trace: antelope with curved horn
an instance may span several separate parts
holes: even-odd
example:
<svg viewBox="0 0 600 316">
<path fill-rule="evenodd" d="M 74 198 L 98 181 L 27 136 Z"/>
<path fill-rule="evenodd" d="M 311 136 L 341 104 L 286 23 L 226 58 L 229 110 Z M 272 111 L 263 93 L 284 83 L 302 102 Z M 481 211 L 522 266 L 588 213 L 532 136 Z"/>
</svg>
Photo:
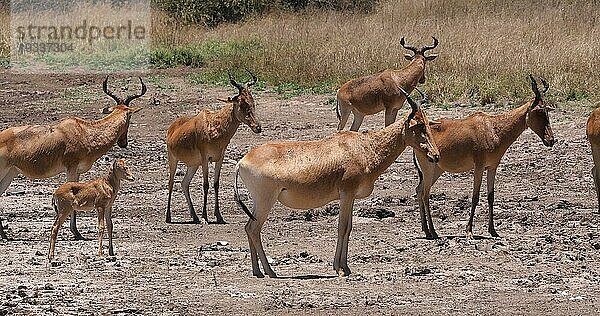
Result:
<svg viewBox="0 0 600 316">
<path fill-rule="evenodd" d="M 261 241 L 261 230 L 275 202 L 280 201 L 283 205 L 296 209 L 306 209 L 320 207 L 334 200 L 340 200 L 338 238 L 333 268 L 341 276 L 348 276 L 351 272 L 347 263 L 349 235 L 352 228 L 352 208 L 355 200 L 368 197 L 374 189 L 374 182 L 394 161 L 409 145 L 435 163 L 439 158 L 438 150 L 431 136 L 429 122 L 425 113 L 413 99 L 401 88 L 412 109 L 405 120 L 397 122 L 381 130 L 367 133 L 349 132 L 340 132 L 324 139 L 313 141 L 279 142 L 268 143 L 254 148 L 239 161 L 236 170 L 235 199 L 250 218 L 245 228 L 249 242 L 253 275 L 257 277 L 264 277 L 259 267 L 259 257 L 265 273 L 271 277 L 276 277 L 267 260 Z M 251 213 L 240 199 L 237 184 L 237 175 L 241 177 L 253 200 L 253 210 Z"/>
<path fill-rule="evenodd" d="M 348 81 L 337 91 L 337 98 L 336 113 L 339 121 L 338 131 L 342 130 L 345 126 L 350 114 L 353 113 L 353 122 L 350 130 L 358 131 L 366 115 L 373 115 L 385 109 L 385 126 L 392 124 L 396 119 L 398 111 L 402 106 L 406 97 L 398 90 L 401 88 L 410 94 L 416 87 L 418 83 L 425 84 L 425 67 L 426 61 L 432 61 L 438 56 L 434 54 L 425 56 L 426 52 L 438 46 L 438 40 L 433 36 L 433 45 L 419 48 L 407 45 L 403 36 L 400 43 L 406 49 L 412 51 L 413 55 L 405 54 L 405 58 L 411 62 L 405 67 L 399 70 L 388 69 L 376 74 L 362 77 Z"/>
<path fill-rule="evenodd" d="M 141 78 L 142 93 L 128 97 L 123 101 L 109 90 L 107 86 L 109 77 L 107 76 L 103 84 L 103 89 L 106 94 L 115 100 L 117 104 L 111 107 L 105 107 L 102 112 L 109 115 L 97 121 L 89 121 L 76 117 L 68 118 L 53 125 L 30 125 L 8 128 L 0 133 L 0 195 L 6 190 L 14 178 L 20 174 L 33 179 L 40 179 L 52 177 L 66 171 L 67 180 L 74 182 L 79 181 L 79 175 L 88 171 L 96 160 L 105 154 L 116 143 L 124 149 L 128 142 L 127 136 L 131 115 L 142 108 L 128 106 L 131 101 L 144 95 L 147 90 Z M 71 217 L 70 228 L 76 239 L 83 239 L 76 226 L 76 218 L 74 212 Z M 6 240 L 6 236 L 0 221 L 0 236 Z"/>
<path fill-rule="evenodd" d="M 215 112 L 204 110 L 194 117 L 183 117 L 176 120 L 169 128 L 167 134 L 168 163 L 170 173 L 168 187 L 168 198 L 166 214 L 166 222 L 171 224 L 171 199 L 177 163 L 181 160 L 188 168 L 181 184 L 191 217 L 196 224 L 200 221 L 194 209 L 189 190 L 190 183 L 198 168 L 202 167 L 204 197 L 202 215 L 204 220 L 208 222 L 207 211 L 207 200 L 209 187 L 208 178 L 208 166 L 211 161 L 215 163 L 214 187 L 215 193 L 215 202 L 214 211 L 218 223 L 226 223 L 220 213 L 218 195 L 220 172 L 224 157 L 225 151 L 228 145 L 241 123 L 248 125 L 255 133 L 261 133 L 261 126 L 255 115 L 255 102 L 249 88 L 258 82 L 256 76 L 251 72 L 247 71 L 253 79 L 245 84 L 240 84 L 228 73 L 231 84 L 238 89 L 238 95 L 225 99 L 218 100 L 228 104 L 223 108 Z"/>
<path fill-rule="evenodd" d="M 474 182 L 469 220 L 466 229 L 466 234 L 469 239 L 473 237 L 472 227 L 476 207 L 479 201 L 480 189 L 484 170 L 487 171 L 487 198 L 489 210 L 488 231 L 492 237 L 500 237 L 495 229 L 493 219 L 494 189 L 496 170 L 503 156 L 512 143 L 529 127 L 540 137 L 544 145 L 550 147 L 554 145 L 554 138 L 548 114 L 550 108 L 545 105 L 543 98 L 544 93 L 548 91 L 548 83 L 543 79 L 539 78 L 544 86 L 544 91 L 539 91 L 538 86 L 533 76 L 529 75 L 531 86 L 535 95 L 534 99 L 513 110 L 495 115 L 479 112 L 462 119 L 444 119 L 431 128 L 434 139 L 440 151 L 440 161 L 436 164 L 430 163 L 424 155 L 417 151 L 413 159 L 419 174 L 420 182 L 417 188 L 417 199 L 419 204 L 422 228 L 427 238 L 434 239 L 438 237 L 433 225 L 429 203 L 430 189 L 443 172 L 459 173 L 474 170 Z"/>
</svg>

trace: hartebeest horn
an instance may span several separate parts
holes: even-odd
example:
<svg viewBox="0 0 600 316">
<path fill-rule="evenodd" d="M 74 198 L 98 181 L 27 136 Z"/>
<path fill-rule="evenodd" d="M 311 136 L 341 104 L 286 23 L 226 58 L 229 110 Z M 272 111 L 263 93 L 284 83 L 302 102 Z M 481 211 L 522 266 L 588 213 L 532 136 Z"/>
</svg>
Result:
<svg viewBox="0 0 600 316">
<path fill-rule="evenodd" d="M 410 50 L 415 54 L 419 53 L 418 52 L 418 49 L 412 46 L 406 44 L 405 41 L 404 37 L 402 37 L 400 41 L 401 46 L 405 48 L 406 49 Z"/>
<path fill-rule="evenodd" d="M 142 96 L 147 92 L 147 88 L 142 79 L 140 78 L 142 77 L 138 77 L 140 81 L 142 88 L 141 94 L 128 96 L 124 102 L 124 105 L 128 106 L 131 101 Z"/>
<path fill-rule="evenodd" d="M 117 104 L 117 105 L 121 105 L 122 103 L 121 99 L 110 91 L 108 88 L 108 82 L 109 76 L 107 75 L 103 83 L 103 91 L 114 100 Z"/>
<path fill-rule="evenodd" d="M 239 90 L 243 90 L 244 87 L 240 84 L 236 82 L 233 76 L 229 70 L 228 72 L 228 76 L 231 84 Z"/>
<path fill-rule="evenodd" d="M 427 97 L 421 90 L 416 87 L 415 86 L 415 90 L 420 94 L 422 99 L 420 100 L 421 104 L 427 101 Z"/>
<path fill-rule="evenodd" d="M 544 91 L 541 93 L 544 94 L 548 91 L 549 87 L 549 86 L 545 79 L 541 77 L 539 77 L 544 87 Z"/>
<path fill-rule="evenodd" d="M 433 41 L 433 45 L 429 46 L 425 46 L 421 49 L 421 53 L 423 54 L 428 50 L 434 49 L 438 44 L 439 43 L 437 39 L 436 38 L 432 36 Z"/>
<path fill-rule="evenodd" d="M 529 77 L 532 89 L 535 95 L 535 100 L 538 101 L 542 99 L 542 96 L 538 88 L 537 83 L 534 78 L 532 74 L 529 74 Z M 534 102 L 534 104 L 537 104 L 537 102 Z"/>
<path fill-rule="evenodd" d="M 410 122 L 414 117 L 416 113 L 419 109 L 419 104 L 416 103 L 402 87 L 399 87 L 399 90 L 405 95 L 406 99 L 411 107 L 412 109 L 411 113 L 409 114 L 407 118 L 406 123 L 409 124 Z"/>
<path fill-rule="evenodd" d="M 247 83 L 246 84 L 247 88 L 248 87 L 252 86 L 257 83 L 258 79 L 257 78 L 250 70 L 246 69 L 246 70 L 250 75 L 252 77 L 252 81 L 251 81 Z"/>
</svg>

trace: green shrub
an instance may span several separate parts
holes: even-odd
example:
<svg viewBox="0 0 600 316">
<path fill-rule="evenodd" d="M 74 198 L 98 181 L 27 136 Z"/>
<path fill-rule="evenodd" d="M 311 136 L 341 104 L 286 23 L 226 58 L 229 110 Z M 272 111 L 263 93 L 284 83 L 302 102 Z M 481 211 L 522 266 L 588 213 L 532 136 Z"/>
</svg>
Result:
<svg viewBox="0 0 600 316">
<path fill-rule="evenodd" d="M 223 22 L 238 22 L 248 15 L 264 13 L 274 1 L 272 0 L 204 0 L 200 1 L 194 0 L 156 0 L 156 3 L 159 8 L 167 12 L 181 22 L 192 24 L 202 24 L 209 27 L 213 27 Z"/>
<path fill-rule="evenodd" d="M 252 57 L 254 52 L 260 47 L 260 43 L 254 39 L 244 39 L 246 40 L 223 41 L 207 41 L 197 44 L 175 47 L 163 47 L 153 50 L 150 55 L 150 63 L 157 68 L 166 68 L 179 66 L 202 67 L 209 63 L 214 62 L 226 63 L 228 67 L 237 66 L 236 64 L 244 64 L 247 59 Z M 214 68 L 224 68 L 217 65 L 213 65 Z"/>
<path fill-rule="evenodd" d="M 158 8 L 167 12 L 172 16 L 179 21 L 190 24 L 202 24 L 209 27 L 213 27 L 224 22 L 237 22 L 242 21 L 245 17 L 264 13 L 269 11 L 278 10 L 286 10 L 323 9 L 344 11 L 369 12 L 373 10 L 379 1 L 375 0 L 264 0 L 204 0 L 200 1 L 194 0 L 155 0 L 155 4 Z"/>
</svg>

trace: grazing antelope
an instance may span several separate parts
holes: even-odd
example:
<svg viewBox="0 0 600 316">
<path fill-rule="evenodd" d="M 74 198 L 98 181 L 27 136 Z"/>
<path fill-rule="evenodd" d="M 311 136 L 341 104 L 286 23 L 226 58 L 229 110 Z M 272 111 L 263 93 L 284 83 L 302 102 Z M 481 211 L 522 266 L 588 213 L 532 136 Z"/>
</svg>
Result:
<svg viewBox="0 0 600 316">
<path fill-rule="evenodd" d="M 248 237 L 251 256 L 253 275 L 257 277 L 263 277 L 258 262 L 259 257 L 265 273 L 271 277 L 276 277 L 267 260 L 261 241 L 261 230 L 275 202 L 279 201 L 290 208 L 305 209 L 320 207 L 334 200 L 340 200 L 340 207 L 337 245 L 333 267 L 340 276 L 348 276 L 351 272 L 347 263 L 348 244 L 352 223 L 352 211 L 354 200 L 368 197 L 374 189 L 374 182 L 388 168 L 407 146 L 411 146 L 435 163 L 439 158 L 438 150 L 431 136 L 429 122 L 424 111 L 400 88 L 407 98 L 412 110 L 405 120 L 397 122 L 381 130 L 367 133 L 349 132 L 340 132 L 324 139 L 313 141 L 281 142 L 268 143 L 253 149 L 241 159 L 236 168 L 235 199 L 250 218 L 245 228 Z M 239 174 L 253 199 L 253 209 L 252 214 L 239 198 L 237 183 Z"/>
<path fill-rule="evenodd" d="M 107 175 L 86 183 L 74 182 L 68 182 L 60 186 L 55 192 L 53 196 L 53 205 L 56 212 L 56 218 L 51 231 L 49 255 L 48 256 L 49 261 L 53 260 L 55 247 L 58 231 L 67 217 L 77 211 L 85 211 L 96 210 L 98 219 L 99 241 L 98 255 L 102 257 L 102 242 L 105 228 L 107 228 L 109 243 L 109 255 L 114 257 L 113 242 L 113 226 L 111 214 L 113 204 L 120 187 L 122 178 L 133 182 L 134 177 L 124 159 L 119 159 L 114 161 L 112 167 Z"/>
<path fill-rule="evenodd" d="M 594 166 L 592 169 L 592 173 L 594 180 L 598 201 L 600 207 L 600 172 L 599 168 L 600 160 L 600 107 L 591 113 L 589 118 L 587 122 L 586 130 L 587 138 L 591 145 L 592 155 Z"/>
<path fill-rule="evenodd" d="M 116 106 L 103 108 L 103 113 L 109 115 L 97 121 L 89 121 L 76 117 L 65 119 L 54 125 L 30 125 L 8 128 L 0 133 L 0 194 L 2 194 L 17 175 L 22 174 L 29 178 L 38 179 L 49 178 L 66 171 L 67 181 L 78 181 L 79 175 L 88 171 L 96 160 L 103 155 L 116 143 L 124 149 L 128 144 L 127 136 L 131 115 L 142 108 L 128 106 L 131 101 L 144 95 L 147 90 L 141 78 L 142 92 L 136 95 L 128 96 L 125 100 L 121 100 L 108 89 L 108 75 L 103 84 L 103 89 L 106 94 L 115 100 Z M 76 226 L 76 218 L 74 212 L 71 217 L 70 227 L 72 232 L 77 240 L 83 239 Z M 0 236 L 5 240 L 6 236 L 0 221 Z"/>
<path fill-rule="evenodd" d="M 345 126 L 351 112 L 353 113 L 353 121 L 350 131 L 358 131 L 365 116 L 375 114 L 385 109 L 385 126 L 392 124 L 396 119 L 397 114 L 405 100 L 405 96 L 399 91 L 400 87 L 409 94 L 415 89 L 418 83 L 425 84 L 425 62 L 434 60 L 438 55 L 432 54 L 425 57 L 425 52 L 438 46 L 438 40 L 433 36 L 433 45 L 425 46 L 420 49 L 407 45 L 403 36 L 400 43 L 405 49 L 412 51 L 413 55 L 405 54 L 405 58 L 411 62 L 405 67 L 398 70 L 388 69 L 376 74 L 362 77 L 348 81 L 337 91 L 337 103 L 336 112 L 339 122 L 338 131 L 342 130 Z"/>
<path fill-rule="evenodd" d="M 499 237 L 494 227 L 493 216 L 494 188 L 496 170 L 505 152 L 528 126 L 540 137 L 544 145 L 550 147 L 555 143 L 548 113 L 550 109 L 544 104 L 543 95 L 548 89 L 548 85 L 545 80 L 541 79 L 545 91 L 540 92 L 534 79 L 530 74 L 529 78 L 535 95 L 534 99 L 513 110 L 495 115 L 479 112 L 462 119 L 446 119 L 431 127 L 433 137 L 440 151 L 440 161 L 436 164 L 430 163 L 421 152 L 416 151 L 413 159 L 419 173 L 420 182 L 417 188 L 417 197 L 419 204 L 422 228 L 427 238 L 433 239 L 438 237 L 435 231 L 431 216 L 429 201 L 430 189 L 435 182 L 443 172 L 459 173 L 474 170 L 474 181 L 469 221 L 466 228 L 466 234 L 469 239 L 473 237 L 472 229 L 475 210 L 479 200 L 480 190 L 484 170 L 487 170 L 487 197 L 489 209 L 488 231 L 492 237 Z"/>
<path fill-rule="evenodd" d="M 176 120 L 168 129 L 167 136 L 168 161 L 170 174 L 168 186 L 168 198 L 166 214 L 166 222 L 171 224 L 171 199 L 177 163 L 181 160 L 188 168 L 181 184 L 191 217 L 195 223 L 200 222 L 194 209 L 189 190 L 190 183 L 198 168 L 202 167 L 204 196 L 202 216 L 208 223 L 207 212 L 207 201 L 209 186 L 208 180 L 209 162 L 215 162 L 214 180 L 215 200 L 214 212 L 218 223 L 225 223 L 219 209 L 218 195 L 220 172 L 226 148 L 242 122 L 247 125 L 256 133 L 261 133 L 261 126 L 255 115 L 255 102 L 249 88 L 257 82 L 256 76 L 247 70 L 252 78 L 250 82 L 243 84 L 236 82 L 231 73 L 228 74 L 231 84 L 238 89 L 238 94 L 225 100 L 218 99 L 228 105 L 216 112 L 204 110 L 194 117 L 183 117 Z"/>
</svg>

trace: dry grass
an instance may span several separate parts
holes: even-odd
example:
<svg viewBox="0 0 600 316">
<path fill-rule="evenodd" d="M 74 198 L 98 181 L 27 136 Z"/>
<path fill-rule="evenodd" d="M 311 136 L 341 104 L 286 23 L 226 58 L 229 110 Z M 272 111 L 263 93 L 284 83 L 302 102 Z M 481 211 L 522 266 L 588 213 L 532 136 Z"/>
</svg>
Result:
<svg viewBox="0 0 600 316">
<path fill-rule="evenodd" d="M 203 71 L 214 74 L 229 68 L 246 67 L 253 69 L 271 84 L 291 83 L 302 86 L 326 85 L 332 93 L 342 83 L 352 78 L 406 65 L 399 39 L 404 35 L 413 46 L 429 44 L 433 35 L 440 40 L 438 59 L 428 64 L 426 90 L 437 102 L 491 102 L 514 101 L 531 96 L 525 77 L 529 73 L 543 75 L 550 82 L 552 94 L 559 100 L 600 99 L 600 65 L 597 58 L 600 49 L 600 0 L 566 0 L 562 1 L 524 0 L 505 1 L 495 0 L 388 0 L 383 2 L 374 13 L 365 15 L 339 12 L 306 12 L 302 13 L 274 12 L 266 16 L 252 18 L 243 23 L 218 26 L 214 29 L 183 25 L 167 17 L 164 13 L 154 11 L 152 33 L 153 47 L 162 49 L 210 44 L 212 48 L 191 50 L 210 55 Z M 8 27 L 0 30 L 0 56 L 7 37 Z M 220 54 L 214 43 L 226 43 L 230 53 Z M 0 14 L 0 24 L 8 19 L 6 15 Z"/>
<path fill-rule="evenodd" d="M 550 81 L 553 94 L 562 99 L 598 98 L 600 82 L 598 55 L 600 49 L 600 1 L 535 1 L 515 0 L 511 2 L 496 0 L 473 1 L 469 0 L 430 0 L 420 1 L 398 0 L 384 2 L 375 13 L 367 15 L 355 15 L 337 12 L 275 13 L 236 25 L 226 25 L 207 31 L 197 28 L 179 27 L 174 38 L 170 38 L 172 28 L 158 15 L 154 29 L 156 44 L 182 45 L 210 40 L 227 41 L 254 39 L 261 44 L 250 56 L 240 56 L 238 60 L 218 60 L 211 63 L 208 69 L 220 69 L 240 65 L 253 68 L 272 83 L 295 82 L 304 86 L 330 81 L 332 88 L 353 77 L 372 73 L 388 68 L 397 68 L 406 65 L 403 55 L 406 51 L 399 46 L 399 39 L 403 36 L 414 45 L 430 44 L 432 35 L 441 40 L 438 48 L 439 58 L 428 65 L 428 81 L 426 88 L 437 101 L 478 101 L 489 102 L 518 99 L 531 95 L 525 78 L 528 73 L 543 75 Z"/>
</svg>

